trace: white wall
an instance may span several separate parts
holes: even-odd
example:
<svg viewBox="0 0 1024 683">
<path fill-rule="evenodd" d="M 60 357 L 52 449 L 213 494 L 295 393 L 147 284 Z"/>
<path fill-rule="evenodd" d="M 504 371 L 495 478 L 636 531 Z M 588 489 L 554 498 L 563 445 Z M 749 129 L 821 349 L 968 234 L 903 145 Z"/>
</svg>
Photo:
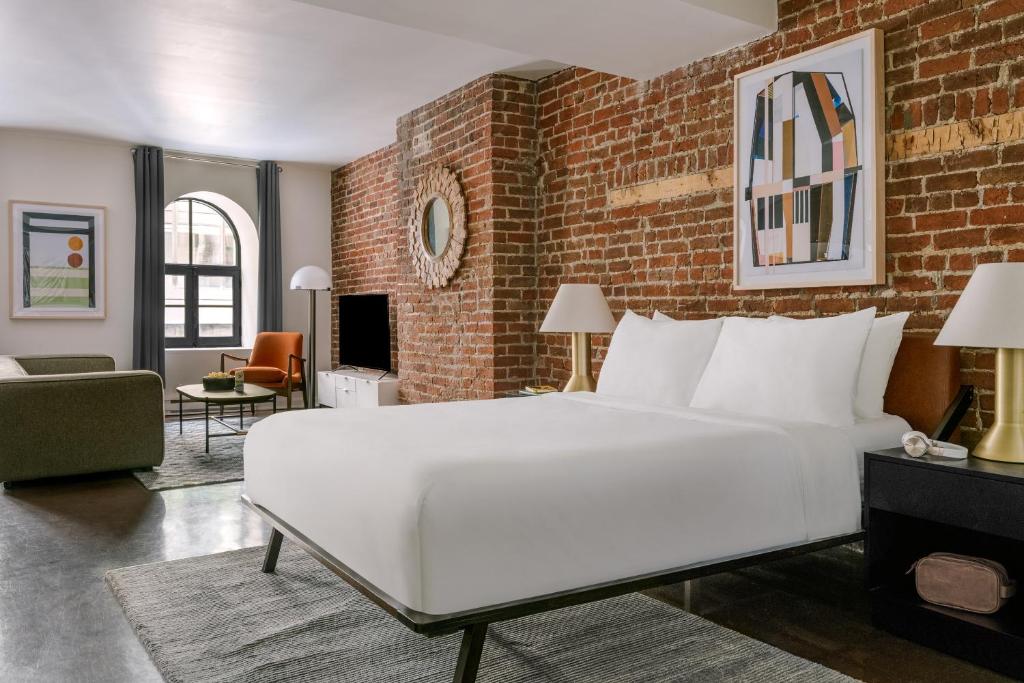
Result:
<svg viewBox="0 0 1024 683">
<path fill-rule="evenodd" d="M 0 304 L 5 310 L 0 313 L 0 354 L 89 352 L 113 355 L 117 367 L 124 369 L 131 367 L 132 341 L 135 225 L 132 159 L 130 144 L 6 129 L 0 129 L 0 271 Z M 106 207 L 107 317 L 103 320 L 10 320 L 9 200 L 31 200 L 55 203 L 102 205 Z"/>
<path fill-rule="evenodd" d="M 186 194 L 201 191 L 214 192 L 228 197 L 240 205 L 249 215 L 254 224 L 258 224 L 258 206 L 256 176 L 255 168 L 245 166 L 222 164 L 193 160 L 165 158 L 165 200 L 169 202 Z"/>
<path fill-rule="evenodd" d="M 283 297 L 283 321 L 285 330 L 299 330 L 306 334 L 308 326 L 309 291 L 290 291 L 289 284 L 292 274 L 303 265 L 316 265 L 331 273 L 331 172 L 327 167 L 282 162 L 280 181 L 282 231 Z M 317 342 L 316 365 L 319 370 L 327 370 L 330 363 L 331 317 L 331 292 L 317 292 Z"/>
<path fill-rule="evenodd" d="M 131 367 L 134 273 L 134 198 L 131 144 L 34 131 L 0 129 L 0 270 L 0 303 L 9 308 L 9 199 L 78 204 L 95 204 L 107 206 L 107 319 L 72 321 L 11 320 L 6 313 L 0 314 L 0 354 L 92 352 L 112 355 L 119 370 Z M 316 264 L 330 271 L 330 171 L 328 167 L 292 163 L 282 164 L 281 189 L 284 329 L 307 331 L 308 293 L 288 290 L 291 274 L 301 265 Z M 258 221 L 255 169 L 251 168 L 168 159 L 165 166 L 165 197 L 168 202 L 182 195 L 198 191 L 211 191 L 228 196 Z M 196 382 L 204 372 L 218 367 L 220 350 L 171 350 L 167 358 L 167 383 L 169 387 Z M 318 310 L 318 368 L 328 368 L 330 349 L 330 295 L 321 292 Z"/>
</svg>

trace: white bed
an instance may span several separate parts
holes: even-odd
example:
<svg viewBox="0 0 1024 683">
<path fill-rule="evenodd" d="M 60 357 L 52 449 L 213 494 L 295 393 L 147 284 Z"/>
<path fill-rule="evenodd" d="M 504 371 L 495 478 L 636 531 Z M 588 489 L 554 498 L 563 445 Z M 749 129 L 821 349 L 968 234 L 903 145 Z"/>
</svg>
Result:
<svg viewBox="0 0 1024 683">
<path fill-rule="evenodd" d="M 896 445 L 907 424 L 892 416 L 842 428 L 696 410 L 662 408 L 589 394 L 553 394 L 542 397 L 360 409 L 294 411 L 254 424 L 245 442 L 245 487 L 251 501 L 275 514 L 399 603 L 427 614 L 448 614 L 688 565 L 856 532 L 860 527 L 859 459 L 864 449 Z"/>
</svg>

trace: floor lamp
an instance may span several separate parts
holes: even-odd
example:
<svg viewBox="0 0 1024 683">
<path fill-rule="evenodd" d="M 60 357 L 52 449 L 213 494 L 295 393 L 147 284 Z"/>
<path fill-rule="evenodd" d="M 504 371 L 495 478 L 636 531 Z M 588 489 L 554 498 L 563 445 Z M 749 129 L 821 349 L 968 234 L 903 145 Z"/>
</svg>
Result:
<svg viewBox="0 0 1024 683">
<path fill-rule="evenodd" d="M 318 380 L 316 372 L 316 295 L 317 291 L 329 291 L 331 287 L 331 277 L 325 270 L 317 266 L 309 265 L 300 268 L 293 274 L 290 284 L 290 290 L 304 290 L 309 292 L 308 350 L 309 370 L 306 389 L 309 400 L 308 404 L 313 408 L 317 408 L 317 388 Z"/>
</svg>

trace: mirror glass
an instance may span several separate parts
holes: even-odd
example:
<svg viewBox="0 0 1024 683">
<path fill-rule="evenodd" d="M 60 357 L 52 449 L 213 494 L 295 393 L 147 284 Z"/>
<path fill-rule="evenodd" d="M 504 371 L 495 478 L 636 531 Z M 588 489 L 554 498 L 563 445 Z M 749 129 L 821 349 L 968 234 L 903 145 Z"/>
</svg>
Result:
<svg viewBox="0 0 1024 683">
<path fill-rule="evenodd" d="M 450 239 L 451 229 L 451 215 L 446 201 L 440 197 L 434 197 L 426 206 L 423 224 L 423 237 L 424 249 L 434 258 L 441 256 L 447 247 Z"/>
</svg>

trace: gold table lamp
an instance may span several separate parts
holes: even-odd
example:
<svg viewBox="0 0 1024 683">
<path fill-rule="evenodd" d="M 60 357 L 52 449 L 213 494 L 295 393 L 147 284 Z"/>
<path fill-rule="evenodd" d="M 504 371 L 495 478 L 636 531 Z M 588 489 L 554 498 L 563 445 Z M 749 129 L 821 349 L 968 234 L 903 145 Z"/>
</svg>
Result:
<svg viewBox="0 0 1024 683">
<path fill-rule="evenodd" d="M 559 288 L 539 331 L 543 333 L 556 332 L 572 334 L 572 374 L 563 391 L 595 391 L 596 383 L 591 367 L 592 357 L 590 335 L 594 333 L 611 333 L 615 328 L 616 324 L 599 285 L 594 284 L 562 284 Z"/>
<path fill-rule="evenodd" d="M 996 348 L 995 421 L 972 452 L 977 458 L 1024 464 L 1024 263 L 993 263 L 978 266 L 950 314 L 935 343 L 939 345 Z"/>
</svg>

